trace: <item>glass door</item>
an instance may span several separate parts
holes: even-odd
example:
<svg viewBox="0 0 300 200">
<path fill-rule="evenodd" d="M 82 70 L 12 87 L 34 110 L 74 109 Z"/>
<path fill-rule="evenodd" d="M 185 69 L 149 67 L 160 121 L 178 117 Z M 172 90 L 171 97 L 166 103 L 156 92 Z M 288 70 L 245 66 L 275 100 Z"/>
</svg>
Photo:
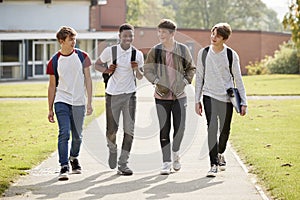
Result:
<svg viewBox="0 0 300 200">
<path fill-rule="evenodd" d="M 53 41 L 35 41 L 33 42 L 32 55 L 32 77 L 34 78 L 38 78 L 47 77 L 46 70 L 48 61 L 55 52 L 57 48 L 57 42 Z"/>
</svg>

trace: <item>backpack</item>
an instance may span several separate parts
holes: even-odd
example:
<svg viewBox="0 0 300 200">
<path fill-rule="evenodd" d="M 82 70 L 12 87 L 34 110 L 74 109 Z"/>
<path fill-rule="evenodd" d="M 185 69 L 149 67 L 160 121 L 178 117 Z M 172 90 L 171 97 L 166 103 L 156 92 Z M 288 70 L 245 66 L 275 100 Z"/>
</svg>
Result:
<svg viewBox="0 0 300 200">
<path fill-rule="evenodd" d="M 157 71 L 157 66 L 161 64 L 162 62 L 161 56 L 162 52 L 162 44 L 160 44 L 156 46 L 155 49 L 155 57 L 156 73 Z M 185 57 L 186 53 L 185 50 L 185 46 L 184 46 L 180 44 L 179 43 L 181 54 L 182 52 L 182 64 L 185 70 L 186 66 L 186 61 Z M 161 74 L 162 76 L 162 70 L 160 70 Z"/>
<path fill-rule="evenodd" d="M 111 49 L 112 49 L 112 62 L 115 66 L 117 63 L 117 45 L 113 45 Z M 105 89 L 107 86 L 107 85 L 109 78 L 114 74 L 112 73 L 113 74 L 102 73 L 103 80 L 105 84 Z M 136 60 L 136 49 L 133 47 L 132 46 L 131 62 Z M 108 69 L 107 63 L 106 66 Z"/>
<path fill-rule="evenodd" d="M 54 73 L 56 80 L 56 86 L 57 88 L 58 84 L 59 77 L 57 69 L 58 67 L 58 53 L 56 53 L 52 58 L 52 65 L 54 72 Z M 79 49 L 75 48 L 75 54 L 76 52 L 82 64 L 82 68 L 84 68 L 84 57 L 82 51 Z"/>
<path fill-rule="evenodd" d="M 232 76 L 233 77 L 232 71 L 233 55 L 232 50 L 229 48 L 227 48 L 227 56 L 229 63 L 229 67 L 230 73 Z M 206 58 L 209 50 L 209 46 L 208 46 L 204 48 L 202 55 L 202 63 L 205 69 Z"/>
</svg>

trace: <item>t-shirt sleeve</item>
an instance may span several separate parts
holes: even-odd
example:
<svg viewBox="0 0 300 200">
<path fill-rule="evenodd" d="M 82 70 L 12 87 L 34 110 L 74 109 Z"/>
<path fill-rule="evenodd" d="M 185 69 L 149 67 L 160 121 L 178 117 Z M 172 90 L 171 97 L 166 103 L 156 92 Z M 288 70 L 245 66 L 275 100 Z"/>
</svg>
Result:
<svg viewBox="0 0 300 200">
<path fill-rule="evenodd" d="M 90 67 L 92 64 L 91 60 L 89 56 L 86 52 L 82 52 L 84 57 L 84 61 L 83 66 L 86 67 Z"/>
<path fill-rule="evenodd" d="M 46 74 L 50 75 L 54 75 L 53 62 L 53 56 L 49 61 L 47 65 Z"/>
<path fill-rule="evenodd" d="M 102 62 L 105 63 L 106 63 L 111 61 L 111 47 L 106 47 L 102 52 L 100 55 L 100 57 L 99 57 Z"/>
</svg>

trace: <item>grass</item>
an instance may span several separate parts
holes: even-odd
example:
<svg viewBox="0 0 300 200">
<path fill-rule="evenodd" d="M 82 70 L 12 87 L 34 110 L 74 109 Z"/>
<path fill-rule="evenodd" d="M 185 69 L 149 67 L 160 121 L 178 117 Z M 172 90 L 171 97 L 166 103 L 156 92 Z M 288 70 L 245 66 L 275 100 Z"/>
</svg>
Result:
<svg viewBox="0 0 300 200">
<path fill-rule="evenodd" d="M 300 75 L 258 75 L 256 76 L 244 76 L 243 79 L 247 93 L 247 95 L 300 95 Z"/>
<path fill-rule="evenodd" d="M 44 81 L 40 82 L 29 82 L 23 83 L 25 82 L 20 82 L 5 84 L 1 83 L 0 86 L 0 98 L 11 98 L 9 97 L 16 98 L 30 98 L 43 97 L 47 97 L 48 93 L 48 83 L 47 81 Z M 93 80 L 93 95 L 96 97 L 103 97 L 105 93 L 104 83 L 102 81 L 98 80 Z"/>
<path fill-rule="evenodd" d="M 0 135 L 0 195 L 8 188 L 10 184 L 20 176 L 26 174 L 26 170 L 30 169 L 46 159 L 50 154 L 56 150 L 57 146 L 57 136 L 58 132 L 57 123 L 53 124 L 49 123 L 47 118 L 48 112 L 47 100 L 37 101 L 8 101 L 2 100 L 0 103 L 0 127 L 1 125 Z M 104 108 L 104 100 L 98 100 L 93 102 L 94 109 L 94 113 L 92 116 L 86 117 L 85 123 L 89 123 L 94 118 L 102 113 Z"/>
<path fill-rule="evenodd" d="M 243 159 L 252 168 L 251 172 L 257 174 L 261 184 L 265 186 L 275 199 L 282 199 L 295 200 L 300 197 L 300 162 L 298 157 L 300 150 L 300 114 L 300 100 L 257 100 L 255 101 L 249 101 L 249 113 L 246 117 L 241 117 L 234 115 L 232 127 L 232 133 L 230 137 L 234 147 Z"/>
</svg>

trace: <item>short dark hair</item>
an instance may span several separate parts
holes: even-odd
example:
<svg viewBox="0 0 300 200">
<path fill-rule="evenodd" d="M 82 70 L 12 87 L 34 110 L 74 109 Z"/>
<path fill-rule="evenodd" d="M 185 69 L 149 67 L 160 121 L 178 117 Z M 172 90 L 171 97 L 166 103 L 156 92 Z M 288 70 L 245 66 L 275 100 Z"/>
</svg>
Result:
<svg viewBox="0 0 300 200">
<path fill-rule="evenodd" d="M 226 39 L 224 40 L 228 39 L 232 32 L 230 25 L 227 23 L 219 23 L 214 26 L 213 27 L 211 30 L 212 33 L 216 28 L 217 34 L 218 35 L 219 35 L 223 37 L 223 39 Z"/>
<path fill-rule="evenodd" d="M 134 28 L 131 24 L 127 23 L 123 23 L 125 24 L 120 25 L 119 29 L 119 33 L 123 32 L 125 30 L 134 30 Z"/>
<path fill-rule="evenodd" d="M 57 31 L 56 36 L 56 37 L 58 41 L 62 40 L 64 41 L 68 36 L 72 37 L 77 35 L 77 32 L 71 27 L 65 26 L 63 26 Z"/>
<path fill-rule="evenodd" d="M 176 23 L 169 19 L 162 19 L 158 25 L 158 28 L 168 29 L 170 33 L 171 32 L 174 32 L 177 28 L 177 27 Z"/>
</svg>

